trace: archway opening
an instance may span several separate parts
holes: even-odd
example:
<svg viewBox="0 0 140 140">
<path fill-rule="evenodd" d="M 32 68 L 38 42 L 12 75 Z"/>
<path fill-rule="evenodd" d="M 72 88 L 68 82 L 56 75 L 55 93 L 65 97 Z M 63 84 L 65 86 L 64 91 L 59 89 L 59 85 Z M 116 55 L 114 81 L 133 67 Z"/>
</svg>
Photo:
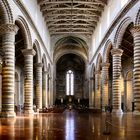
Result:
<svg viewBox="0 0 140 140">
<path fill-rule="evenodd" d="M 83 105 L 83 102 L 88 105 L 84 99 L 84 91 L 85 73 L 85 63 L 81 57 L 77 55 L 73 54 L 69 53 L 71 54 L 66 54 L 61 57 L 60 58 L 57 62 L 56 65 L 56 104 L 59 105 L 67 105 L 71 104 L 74 106 L 78 106 L 79 104 Z"/>
<path fill-rule="evenodd" d="M 15 111 L 21 111 L 19 110 L 23 109 L 24 105 L 24 77 L 25 79 L 24 74 L 24 56 L 22 52 L 22 50 L 26 49 L 27 48 L 26 37 L 24 35 L 25 31 L 21 22 L 17 20 L 16 22 L 15 20 L 15 23 L 18 27 L 19 29 L 15 37 L 15 95 L 14 99 L 15 103 Z"/>
<path fill-rule="evenodd" d="M 109 100 L 108 98 L 108 103 L 111 107 L 113 102 L 112 88 L 112 79 L 113 75 L 112 70 L 113 72 L 112 66 L 113 68 L 112 60 L 112 56 L 111 51 L 113 47 L 111 46 L 113 45 L 110 45 L 108 57 L 108 63 L 110 64 L 109 67 L 109 71 L 108 84 L 108 88 L 109 98 L 108 96 Z"/>
<path fill-rule="evenodd" d="M 129 75 L 128 71 L 133 71 L 133 48 L 134 50 L 133 43 L 133 37 L 130 31 L 130 30 L 133 25 L 133 23 L 131 23 L 126 29 L 124 34 L 122 40 L 120 47 L 123 51 L 122 60 L 122 67 L 121 71 L 122 75 L 121 81 L 123 81 L 119 84 L 121 84 L 121 93 L 122 97 L 121 98 L 122 110 L 125 111 L 130 111 L 134 110 L 134 109 L 133 92 L 132 87 L 130 83 L 132 83 L 132 78 L 133 77 L 129 78 L 129 92 L 128 89 L 128 73 Z M 131 101 L 129 105 L 128 102 L 128 101 Z"/>
</svg>

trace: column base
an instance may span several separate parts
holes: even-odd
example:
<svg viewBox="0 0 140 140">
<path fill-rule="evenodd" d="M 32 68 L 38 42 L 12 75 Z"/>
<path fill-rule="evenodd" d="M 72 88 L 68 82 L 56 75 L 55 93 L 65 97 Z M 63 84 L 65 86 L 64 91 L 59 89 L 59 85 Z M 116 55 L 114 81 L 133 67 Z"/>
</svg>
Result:
<svg viewBox="0 0 140 140">
<path fill-rule="evenodd" d="M 1 112 L 0 115 L 0 117 L 5 118 L 12 118 L 16 117 L 16 113 L 14 112 Z"/>
<path fill-rule="evenodd" d="M 123 113 L 122 109 L 114 109 L 113 108 L 112 113 L 117 114 L 123 114 Z"/>
<path fill-rule="evenodd" d="M 95 107 L 91 106 L 89 106 L 89 109 L 95 109 Z"/>
<path fill-rule="evenodd" d="M 25 115 L 34 114 L 34 111 L 32 110 L 24 110 L 24 113 Z"/>
<path fill-rule="evenodd" d="M 134 110 L 133 115 L 140 115 L 140 111 L 136 110 Z"/>
</svg>

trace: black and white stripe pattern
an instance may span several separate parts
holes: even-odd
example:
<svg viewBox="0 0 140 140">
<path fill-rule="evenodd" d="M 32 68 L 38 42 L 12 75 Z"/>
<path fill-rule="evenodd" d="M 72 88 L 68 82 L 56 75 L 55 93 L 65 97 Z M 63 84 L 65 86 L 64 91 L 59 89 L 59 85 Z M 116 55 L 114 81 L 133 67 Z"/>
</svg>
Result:
<svg viewBox="0 0 140 140">
<path fill-rule="evenodd" d="M 140 112 L 140 26 L 136 26 L 131 29 L 131 33 L 133 34 L 134 38 L 134 63 L 133 78 L 133 88 L 134 96 L 135 108 L 135 112 Z"/>
<path fill-rule="evenodd" d="M 43 107 L 47 107 L 48 109 L 47 95 L 47 72 L 45 71 L 43 71 L 42 84 L 42 103 Z"/>
<path fill-rule="evenodd" d="M 24 84 L 24 101 L 25 99 L 24 104 L 24 113 L 27 114 L 33 113 L 33 56 L 35 55 L 35 51 L 32 49 L 25 49 L 24 51 L 23 49 L 24 58 L 25 56 L 24 61 L 24 72 L 25 76 L 24 79 L 25 77 Z"/>
<path fill-rule="evenodd" d="M 109 75 L 108 70 L 110 64 L 108 63 L 103 63 L 102 66 L 102 106 L 104 110 L 106 105 L 107 106 L 109 102 L 108 103 L 109 99 L 109 95 L 108 91 L 109 93 L 108 86 L 108 79 Z"/>
<path fill-rule="evenodd" d="M 36 71 L 36 87 L 35 85 L 36 89 L 35 91 L 36 93 L 36 105 L 37 109 L 42 109 L 42 70 L 43 64 L 41 63 L 37 63 L 36 65 L 35 63 Z"/>
<path fill-rule="evenodd" d="M 0 32 L 2 36 L 2 47 L 4 51 L 3 65 L 2 70 L 2 108 L 1 117 L 15 117 L 14 106 L 14 93 L 15 87 L 14 89 L 15 79 L 15 43 L 15 34 L 17 33 L 18 29 L 19 28 L 15 25 L 11 24 L 4 25 L 0 26 Z"/>
<path fill-rule="evenodd" d="M 101 76 L 101 75 L 100 71 L 96 71 L 95 74 L 95 105 L 96 109 L 100 109 L 101 107 L 101 84 L 100 86 L 101 78 L 100 80 Z"/>
<path fill-rule="evenodd" d="M 121 56 L 123 52 L 123 50 L 119 49 L 112 49 L 111 54 L 112 52 L 113 60 L 113 84 L 112 82 L 113 86 L 112 84 L 113 92 L 113 112 L 116 113 L 122 113 L 121 106 L 121 92 L 120 85 L 121 69 Z"/>
</svg>

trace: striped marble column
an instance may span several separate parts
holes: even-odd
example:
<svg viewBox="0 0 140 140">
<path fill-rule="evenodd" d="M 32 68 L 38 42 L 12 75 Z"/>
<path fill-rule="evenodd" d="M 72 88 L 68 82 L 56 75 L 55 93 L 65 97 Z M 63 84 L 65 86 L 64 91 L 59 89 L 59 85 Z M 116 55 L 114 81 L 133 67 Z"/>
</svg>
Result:
<svg viewBox="0 0 140 140">
<path fill-rule="evenodd" d="M 42 85 L 42 95 L 43 95 L 42 99 L 44 100 L 42 100 L 43 104 L 42 102 L 43 106 L 43 107 L 47 107 L 48 109 L 48 101 L 47 88 L 47 76 L 48 72 L 47 71 L 43 71 L 43 75 L 42 82 L 43 82 Z"/>
<path fill-rule="evenodd" d="M 26 114 L 30 114 L 34 113 L 33 108 L 33 56 L 36 54 L 34 50 L 32 49 L 26 49 L 22 50 L 22 52 L 24 56 L 24 76 L 25 74 L 24 79 L 25 77 L 24 82 L 24 113 Z"/>
<path fill-rule="evenodd" d="M 15 79 L 15 34 L 17 33 L 18 29 L 19 28 L 15 25 L 11 24 L 0 25 L 0 33 L 2 36 L 2 46 L 4 53 L 3 63 L 2 72 L 2 108 L 1 117 L 15 117 L 14 106 L 14 93 L 15 87 L 14 89 Z"/>
<path fill-rule="evenodd" d="M 89 107 L 90 109 L 94 108 L 94 85 L 95 87 L 94 82 L 94 78 L 92 77 L 90 78 L 89 91 Z"/>
<path fill-rule="evenodd" d="M 35 82 L 36 86 L 35 84 L 36 90 L 35 89 L 36 100 L 36 105 L 37 109 L 42 109 L 42 70 L 43 64 L 41 63 L 37 63 L 36 65 L 35 63 L 36 75 L 36 84 Z"/>
<path fill-rule="evenodd" d="M 111 53 L 113 57 L 113 84 L 112 82 L 113 86 L 112 84 L 113 92 L 113 111 L 111 112 L 116 113 L 122 113 L 121 104 L 121 90 L 120 85 L 121 87 L 120 83 L 121 73 L 121 58 L 123 51 L 122 49 L 113 49 L 112 48 Z"/>
<path fill-rule="evenodd" d="M 135 106 L 134 111 L 136 113 L 140 113 L 140 26 L 134 26 L 131 30 L 132 35 L 133 33 L 134 41 L 134 62 L 133 77 L 133 85 L 134 101 Z"/>
<path fill-rule="evenodd" d="M 97 109 L 101 109 L 101 78 L 100 80 L 101 76 L 101 72 L 100 71 L 96 71 L 95 74 L 95 108 Z"/>
<path fill-rule="evenodd" d="M 109 75 L 108 71 L 110 64 L 108 63 L 103 63 L 102 66 L 102 108 L 104 112 L 105 110 L 105 106 L 108 106 L 109 100 L 109 91 L 108 88 L 109 90 L 108 83 L 108 79 Z"/>
</svg>

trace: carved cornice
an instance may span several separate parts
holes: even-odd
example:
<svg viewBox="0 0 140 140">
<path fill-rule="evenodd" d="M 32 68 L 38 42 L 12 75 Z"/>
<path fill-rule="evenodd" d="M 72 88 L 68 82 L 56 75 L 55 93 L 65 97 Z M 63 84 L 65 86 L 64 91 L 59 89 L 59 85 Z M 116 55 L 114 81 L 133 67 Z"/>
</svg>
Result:
<svg viewBox="0 0 140 140">
<path fill-rule="evenodd" d="M 2 35 L 6 33 L 11 33 L 11 32 L 16 34 L 19 28 L 15 25 L 13 24 L 4 24 L 0 26 L 0 35 Z"/>
<path fill-rule="evenodd" d="M 19 8 L 26 18 L 28 22 L 29 23 L 36 34 L 36 36 L 37 36 L 39 41 L 43 47 L 44 52 L 45 52 L 48 57 L 48 59 L 49 59 L 51 64 L 53 64 L 53 63 L 49 54 L 47 48 L 44 43 L 40 35 L 40 34 L 37 29 L 32 19 L 31 18 L 31 17 L 27 11 L 23 3 L 19 0 L 13 0 L 15 3 Z"/>
<path fill-rule="evenodd" d="M 23 49 L 22 52 L 24 56 L 29 55 L 33 55 L 33 57 L 36 53 L 34 49 Z"/>
<path fill-rule="evenodd" d="M 139 0 L 132 0 L 121 10 L 120 11 L 120 12 L 113 21 L 112 23 L 105 34 L 102 40 L 101 41 L 101 42 L 97 48 L 96 53 L 95 51 L 94 55 L 91 60 L 89 64 L 92 64 L 93 61 L 100 50 L 110 35 L 114 29 L 125 15 L 138 1 L 139 3 Z"/>
<path fill-rule="evenodd" d="M 113 55 L 117 55 L 121 56 L 123 52 L 123 51 L 124 50 L 115 48 L 111 50 L 111 54 Z"/>
</svg>

